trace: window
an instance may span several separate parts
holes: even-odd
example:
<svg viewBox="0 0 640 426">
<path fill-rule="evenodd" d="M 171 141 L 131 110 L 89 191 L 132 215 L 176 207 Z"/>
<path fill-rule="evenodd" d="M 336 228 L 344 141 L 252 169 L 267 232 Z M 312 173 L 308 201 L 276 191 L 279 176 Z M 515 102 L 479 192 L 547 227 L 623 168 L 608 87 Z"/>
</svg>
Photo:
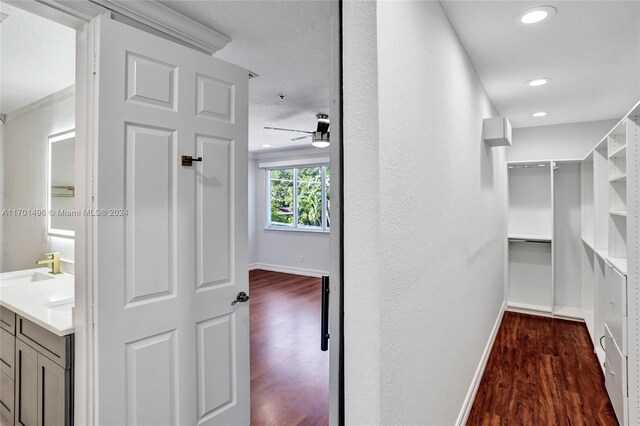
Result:
<svg viewBox="0 0 640 426">
<path fill-rule="evenodd" d="M 313 166 L 311 167 L 288 168 L 268 169 L 269 214 L 268 227 L 272 229 L 293 229 L 315 231 L 328 231 L 330 226 L 329 214 L 330 208 L 330 166 Z"/>
</svg>

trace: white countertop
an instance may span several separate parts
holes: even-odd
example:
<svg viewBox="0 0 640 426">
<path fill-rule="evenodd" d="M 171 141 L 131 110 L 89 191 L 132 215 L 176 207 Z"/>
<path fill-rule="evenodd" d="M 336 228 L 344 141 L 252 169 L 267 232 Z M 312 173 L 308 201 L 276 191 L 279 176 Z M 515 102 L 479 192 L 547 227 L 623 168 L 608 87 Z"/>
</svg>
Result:
<svg viewBox="0 0 640 426">
<path fill-rule="evenodd" d="M 9 272 L 0 274 L 0 305 L 13 311 L 19 315 L 52 332 L 57 335 L 62 336 L 74 333 L 73 313 L 71 307 L 74 303 L 75 289 L 73 275 L 68 273 L 53 275 L 49 273 L 50 268 L 37 268 L 37 269 Z"/>
</svg>

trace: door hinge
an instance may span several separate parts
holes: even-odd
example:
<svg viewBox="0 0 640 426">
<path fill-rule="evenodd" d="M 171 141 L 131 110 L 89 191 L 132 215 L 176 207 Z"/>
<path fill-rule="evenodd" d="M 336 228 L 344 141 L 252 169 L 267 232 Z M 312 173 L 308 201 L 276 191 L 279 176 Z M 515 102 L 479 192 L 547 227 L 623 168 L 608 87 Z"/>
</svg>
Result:
<svg viewBox="0 0 640 426">
<path fill-rule="evenodd" d="M 94 325 L 95 325 L 95 305 L 93 304 L 91 304 L 90 312 L 91 318 L 91 324 Z"/>
<path fill-rule="evenodd" d="M 97 55 L 93 54 L 92 75 L 96 75 L 97 71 L 96 62 L 96 56 Z"/>
</svg>

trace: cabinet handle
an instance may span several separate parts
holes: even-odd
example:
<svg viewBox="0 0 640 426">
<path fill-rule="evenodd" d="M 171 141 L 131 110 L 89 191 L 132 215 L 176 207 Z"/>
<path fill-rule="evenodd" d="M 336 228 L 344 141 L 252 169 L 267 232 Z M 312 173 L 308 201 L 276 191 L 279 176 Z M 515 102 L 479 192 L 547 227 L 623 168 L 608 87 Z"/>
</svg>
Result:
<svg viewBox="0 0 640 426">
<path fill-rule="evenodd" d="M 46 400 L 45 395 L 45 368 L 46 367 L 42 366 L 41 371 L 42 377 L 41 384 L 42 388 L 40 400 L 42 408 L 42 419 L 44 425 L 44 419 L 46 418 L 45 413 L 45 404 Z"/>
</svg>

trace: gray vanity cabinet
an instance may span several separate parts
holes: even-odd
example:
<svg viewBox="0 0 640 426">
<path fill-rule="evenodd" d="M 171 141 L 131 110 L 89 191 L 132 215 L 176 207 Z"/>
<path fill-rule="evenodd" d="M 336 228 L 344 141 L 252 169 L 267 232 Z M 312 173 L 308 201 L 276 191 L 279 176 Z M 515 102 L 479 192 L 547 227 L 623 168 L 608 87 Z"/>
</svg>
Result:
<svg viewBox="0 0 640 426">
<path fill-rule="evenodd" d="M 61 336 L 56 335 L 16 314 L 13 328 L 15 335 L 11 334 L 6 324 L 1 323 L 0 370 L 0 425 L 5 426 L 69 426 L 73 424 L 73 387 L 73 335 Z"/>
<path fill-rule="evenodd" d="M 39 403 L 38 398 L 38 352 L 25 343 L 18 339 L 16 342 L 16 376 L 15 399 L 15 425 L 38 426 L 38 408 Z"/>
<path fill-rule="evenodd" d="M 15 315 L 12 311 L 0 306 L 0 426 L 14 426 L 14 399 L 15 358 Z"/>
<path fill-rule="evenodd" d="M 39 425 L 63 425 L 70 424 L 70 407 L 67 403 L 67 391 L 71 383 L 70 370 L 66 370 L 61 367 L 47 358 L 39 354 L 38 359 L 38 394 L 43 399 L 39 401 L 38 410 Z"/>
</svg>

